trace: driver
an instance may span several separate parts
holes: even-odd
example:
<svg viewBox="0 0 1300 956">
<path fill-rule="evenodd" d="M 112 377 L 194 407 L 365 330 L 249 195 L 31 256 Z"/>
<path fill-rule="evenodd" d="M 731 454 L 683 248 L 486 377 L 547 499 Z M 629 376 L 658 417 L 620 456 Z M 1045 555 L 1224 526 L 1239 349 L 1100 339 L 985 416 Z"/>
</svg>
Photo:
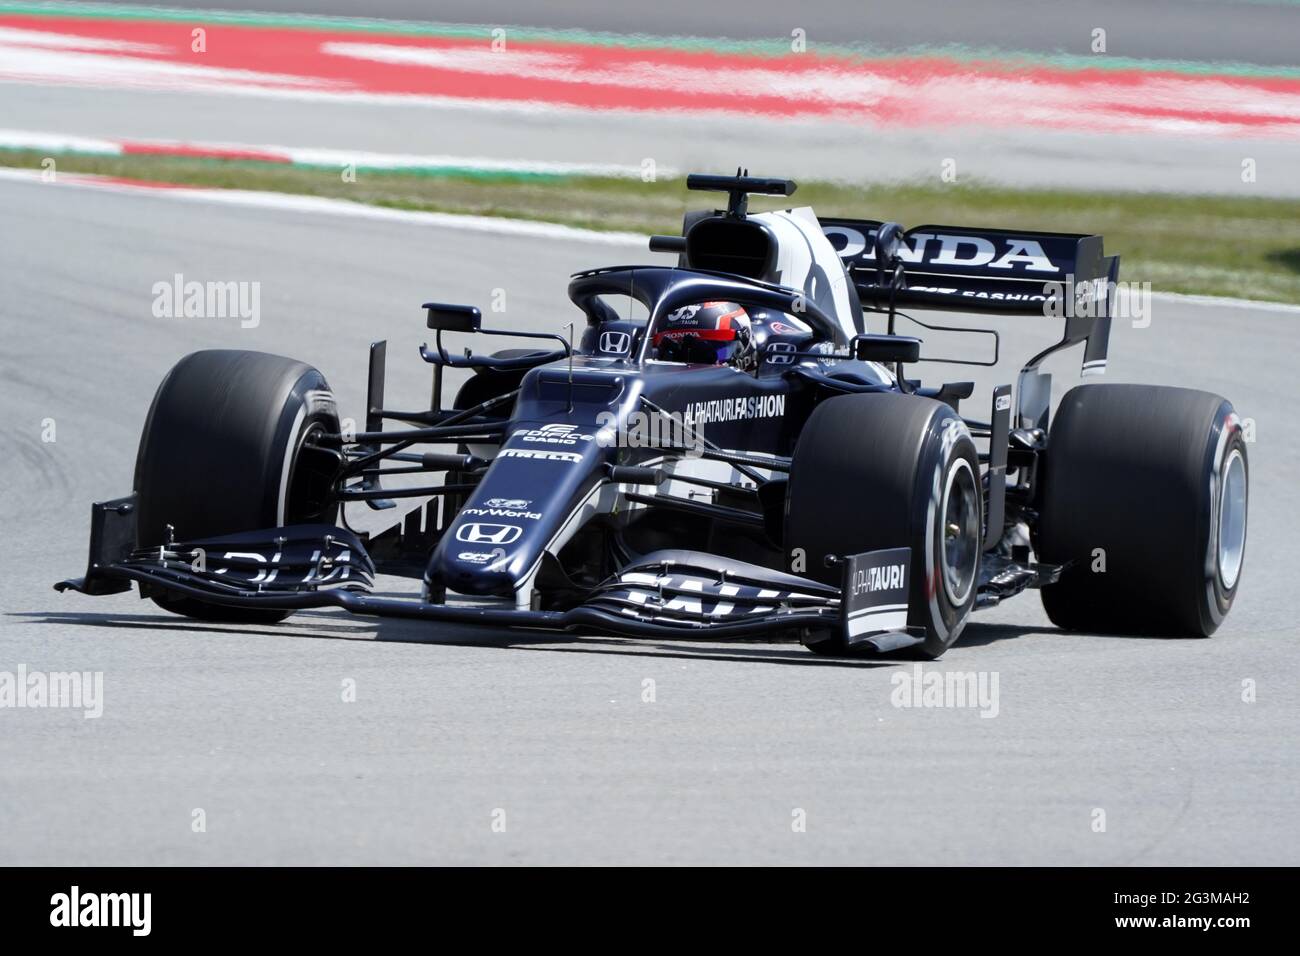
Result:
<svg viewBox="0 0 1300 956">
<path fill-rule="evenodd" d="M 712 301 L 681 308 L 667 315 L 661 322 L 652 339 L 658 360 L 695 364 L 728 365 L 744 371 L 753 371 L 757 366 L 757 356 L 750 319 L 744 308 L 735 302 Z"/>
</svg>

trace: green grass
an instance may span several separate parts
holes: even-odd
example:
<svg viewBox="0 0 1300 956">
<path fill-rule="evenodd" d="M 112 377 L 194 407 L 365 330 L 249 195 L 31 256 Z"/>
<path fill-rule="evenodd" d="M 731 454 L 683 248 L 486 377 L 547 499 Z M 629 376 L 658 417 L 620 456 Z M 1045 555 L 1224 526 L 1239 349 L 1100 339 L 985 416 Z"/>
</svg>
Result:
<svg viewBox="0 0 1300 956">
<path fill-rule="evenodd" d="M 893 185 L 857 186 L 817 182 L 801 184 L 795 200 L 830 216 L 895 220 L 910 226 L 930 223 L 1104 234 L 1107 251 L 1123 256 L 1121 279 L 1151 283 L 1154 290 L 1300 303 L 1300 201 L 1262 198 L 1011 189 L 986 185 Z M 345 182 L 339 170 L 301 168 L 271 164 L 144 156 L 116 157 L 57 155 L 57 170 L 208 187 L 274 191 L 343 199 L 393 208 L 541 220 L 594 229 L 678 234 L 683 211 L 719 202 L 720 197 L 688 192 L 680 179 L 645 184 L 633 179 L 499 175 L 432 175 L 421 173 L 357 171 L 356 182 Z M 0 165 L 40 169 L 45 153 L 0 150 Z M 750 209 L 778 208 L 779 203 L 755 196 Z"/>
</svg>

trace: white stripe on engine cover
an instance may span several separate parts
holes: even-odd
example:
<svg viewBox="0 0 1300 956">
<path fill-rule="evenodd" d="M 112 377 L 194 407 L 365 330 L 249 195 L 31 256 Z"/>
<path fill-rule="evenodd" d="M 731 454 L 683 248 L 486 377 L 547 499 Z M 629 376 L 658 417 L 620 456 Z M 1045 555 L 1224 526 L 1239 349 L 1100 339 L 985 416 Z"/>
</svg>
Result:
<svg viewBox="0 0 1300 956">
<path fill-rule="evenodd" d="M 749 217 L 766 225 L 777 239 L 778 259 L 771 281 L 804 291 L 808 299 L 816 302 L 836 319 L 846 340 L 858 334 L 857 317 L 853 313 L 848 293 L 849 279 L 842 260 L 826 236 L 811 207 L 799 207 L 794 209 L 760 214 Z M 829 283 L 829 290 L 815 287 L 814 270 L 823 273 Z"/>
</svg>

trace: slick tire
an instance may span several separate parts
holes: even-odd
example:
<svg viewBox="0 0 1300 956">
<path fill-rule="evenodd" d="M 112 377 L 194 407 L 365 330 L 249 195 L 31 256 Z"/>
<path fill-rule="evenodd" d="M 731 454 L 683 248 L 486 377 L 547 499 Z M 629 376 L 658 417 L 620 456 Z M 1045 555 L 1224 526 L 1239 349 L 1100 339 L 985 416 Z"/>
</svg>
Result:
<svg viewBox="0 0 1300 956">
<path fill-rule="evenodd" d="M 164 544 L 170 524 L 174 540 L 182 541 L 299 523 L 335 523 L 339 507 L 332 488 L 338 461 L 333 454 L 304 448 L 312 435 L 340 431 L 334 398 L 321 372 L 296 360 L 253 351 L 207 350 L 187 355 L 169 372 L 157 390 L 142 433 L 135 468 L 138 546 L 144 548 Z M 197 619 L 267 623 L 281 620 L 291 612 L 226 607 L 150 588 L 147 595 L 166 610 Z"/>
<path fill-rule="evenodd" d="M 936 659 L 959 638 L 977 596 L 983 507 L 977 451 L 965 424 L 947 404 L 911 395 L 880 393 L 835 397 L 820 404 L 809 418 L 795 448 L 786 499 L 785 548 L 792 561 L 803 558 L 803 575 L 828 584 L 841 584 L 841 567 L 826 565 L 826 557 L 903 547 L 911 547 L 909 626 L 924 628 L 925 641 L 906 655 Z M 838 634 L 808 646 L 818 653 L 839 654 L 847 650 Z"/>
<path fill-rule="evenodd" d="M 1230 402 L 1214 394 L 1181 388 L 1122 384 L 1089 384 L 1067 392 L 1051 427 L 1045 463 L 1037 546 L 1043 563 L 1068 565 L 1057 583 L 1040 590 L 1044 608 L 1054 624 L 1067 630 L 1208 637 L 1219 627 L 1232 605 L 1240 585 L 1245 551 L 1249 468 L 1242 426 Z"/>
</svg>

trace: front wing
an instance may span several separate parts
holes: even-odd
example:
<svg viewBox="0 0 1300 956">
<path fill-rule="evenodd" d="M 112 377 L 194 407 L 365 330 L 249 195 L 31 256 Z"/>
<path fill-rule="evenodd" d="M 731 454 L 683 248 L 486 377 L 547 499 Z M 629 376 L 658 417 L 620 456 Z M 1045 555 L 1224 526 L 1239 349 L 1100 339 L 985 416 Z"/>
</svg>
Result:
<svg viewBox="0 0 1300 956">
<path fill-rule="evenodd" d="M 691 551 L 659 551 L 640 559 L 589 592 L 578 605 L 562 610 L 437 602 L 371 594 L 377 571 L 361 537 L 349 530 L 322 524 L 269 529 L 144 549 L 135 548 L 134 496 L 93 505 L 90 554 L 86 576 L 57 583 L 54 588 L 96 595 L 126 591 L 134 580 L 144 594 L 166 592 L 224 606 L 289 611 L 333 606 L 361 615 L 418 619 L 501 628 L 524 628 L 605 633 L 633 637 L 739 639 L 784 632 L 811 635 L 839 634 L 848 646 L 869 651 L 895 650 L 923 642 L 921 629 L 907 627 L 907 548 L 843 557 L 843 586 L 839 588 L 772 569 Z M 889 569 L 902 566 L 902 577 Z"/>
</svg>

